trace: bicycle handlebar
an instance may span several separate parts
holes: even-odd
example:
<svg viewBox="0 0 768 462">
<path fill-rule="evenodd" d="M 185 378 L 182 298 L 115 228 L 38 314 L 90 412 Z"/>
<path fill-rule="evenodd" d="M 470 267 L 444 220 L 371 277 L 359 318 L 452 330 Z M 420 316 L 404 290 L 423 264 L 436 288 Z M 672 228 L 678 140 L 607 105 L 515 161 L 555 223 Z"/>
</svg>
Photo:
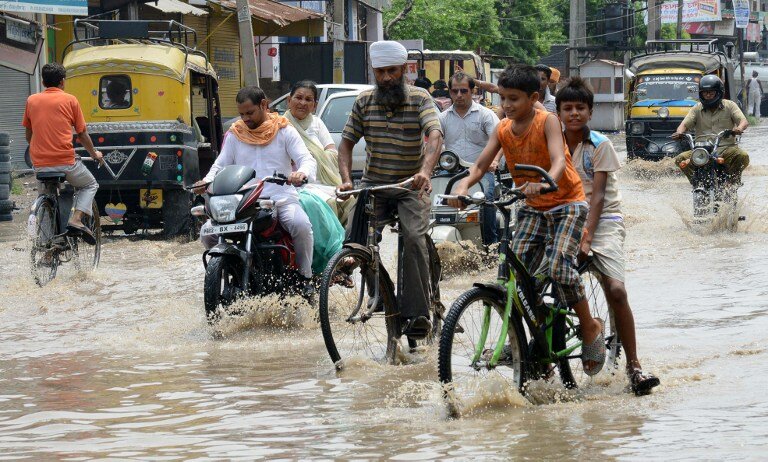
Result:
<svg viewBox="0 0 768 462">
<path fill-rule="evenodd" d="M 518 170 L 535 172 L 540 174 L 542 178 L 549 186 L 541 190 L 539 194 L 543 194 L 557 191 L 558 187 L 556 183 L 553 178 L 549 175 L 547 171 L 540 167 L 532 165 L 520 164 L 515 164 L 512 166 L 512 170 Z"/>
<path fill-rule="evenodd" d="M 384 185 L 365 188 L 362 188 L 345 191 L 339 191 L 337 188 L 336 193 L 337 197 L 342 198 L 346 198 L 352 196 L 357 195 L 366 190 L 374 192 L 377 191 L 399 189 L 411 190 L 410 186 L 411 186 L 413 182 L 413 178 L 410 178 L 402 182 L 390 185 Z"/>
</svg>

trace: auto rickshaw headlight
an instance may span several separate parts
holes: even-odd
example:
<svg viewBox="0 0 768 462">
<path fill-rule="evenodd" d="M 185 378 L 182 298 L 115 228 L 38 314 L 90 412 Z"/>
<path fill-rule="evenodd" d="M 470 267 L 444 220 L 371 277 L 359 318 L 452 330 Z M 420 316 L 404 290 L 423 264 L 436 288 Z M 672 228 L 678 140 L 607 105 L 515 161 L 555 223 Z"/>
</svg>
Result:
<svg viewBox="0 0 768 462">
<path fill-rule="evenodd" d="M 244 196 L 240 194 L 234 194 L 236 195 L 213 196 L 209 198 L 209 205 L 212 217 L 214 221 L 222 223 L 230 222 L 235 220 L 237 208 Z"/>
<path fill-rule="evenodd" d="M 450 151 L 444 151 L 439 158 L 439 165 L 441 169 L 451 172 L 456 169 L 459 164 L 459 160 L 458 156 L 454 153 Z"/>
<path fill-rule="evenodd" d="M 669 117 L 669 109 L 666 107 L 661 107 L 657 112 L 658 117 L 662 118 L 666 118 Z"/>
<path fill-rule="evenodd" d="M 644 124 L 641 122 L 631 122 L 630 125 L 630 133 L 634 135 L 638 135 L 643 133 L 644 131 Z"/>
<path fill-rule="evenodd" d="M 691 161 L 695 167 L 700 167 L 705 165 L 709 162 L 709 158 L 710 154 L 706 149 L 698 148 L 692 151 L 691 156 Z"/>
</svg>

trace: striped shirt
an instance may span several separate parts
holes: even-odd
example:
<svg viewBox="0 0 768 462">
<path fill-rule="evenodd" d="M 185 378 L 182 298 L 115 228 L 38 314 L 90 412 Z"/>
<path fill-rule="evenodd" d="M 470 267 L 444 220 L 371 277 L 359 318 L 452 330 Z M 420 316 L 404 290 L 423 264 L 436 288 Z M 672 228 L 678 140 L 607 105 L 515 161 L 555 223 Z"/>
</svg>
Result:
<svg viewBox="0 0 768 462">
<path fill-rule="evenodd" d="M 376 184 L 387 184 L 399 182 L 410 177 L 419 172 L 423 162 L 422 149 L 423 134 L 428 134 L 433 130 L 442 131 L 437 111 L 429 94 L 423 89 L 408 85 L 405 104 L 392 113 L 375 102 L 375 89 L 365 90 L 358 95 L 342 135 L 346 139 L 356 143 L 364 136 L 366 143 L 367 161 L 362 178 L 364 182 Z"/>
</svg>

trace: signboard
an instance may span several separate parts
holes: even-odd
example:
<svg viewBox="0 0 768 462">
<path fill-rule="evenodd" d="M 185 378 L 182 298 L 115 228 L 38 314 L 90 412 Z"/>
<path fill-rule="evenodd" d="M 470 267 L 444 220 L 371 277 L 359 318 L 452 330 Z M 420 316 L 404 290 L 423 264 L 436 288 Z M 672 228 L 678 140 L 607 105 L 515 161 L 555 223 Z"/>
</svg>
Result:
<svg viewBox="0 0 768 462">
<path fill-rule="evenodd" d="M 28 22 L 14 19 L 6 16 L 0 16 L 0 65 L 29 74 L 33 74 L 37 63 L 40 50 L 43 42 L 42 37 L 38 36 L 37 26 Z"/>
<path fill-rule="evenodd" d="M 761 35 L 760 24 L 756 23 L 749 23 L 747 29 L 747 35 L 746 37 L 748 41 L 753 42 L 759 42 L 761 39 Z"/>
<path fill-rule="evenodd" d="M 719 0 L 685 0 L 683 4 L 682 23 L 720 21 L 722 18 L 722 14 Z M 676 24 L 678 13 L 678 1 L 668 1 L 661 4 L 661 20 L 662 24 Z"/>
<path fill-rule="evenodd" d="M 735 21 L 736 28 L 745 29 L 748 25 L 750 17 L 750 7 L 749 0 L 733 0 Z"/>
<path fill-rule="evenodd" d="M 88 9 L 87 0 L 0 0 L 0 10 L 4 11 L 13 12 L 48 14 L 80 16 L 88 16 Z"/>
</svg>

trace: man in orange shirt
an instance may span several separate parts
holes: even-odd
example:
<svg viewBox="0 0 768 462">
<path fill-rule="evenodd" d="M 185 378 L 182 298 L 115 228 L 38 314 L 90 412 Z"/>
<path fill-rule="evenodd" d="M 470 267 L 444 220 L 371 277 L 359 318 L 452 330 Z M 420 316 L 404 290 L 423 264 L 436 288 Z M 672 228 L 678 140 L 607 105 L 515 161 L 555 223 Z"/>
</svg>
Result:
<svg viewBox="0 0 768 462">
<path fill-rule="evenodd" d="M 63 91 L 66 72 L 63 66 L 57 63 L 49 63 L 42 67 L 43 83 L 46 88 L 42 93 L 32 95 L 28 98 L 22 124 L 26 127 L 26 138 L 30 145 L 30 156 L 36 172 L 60 172 L 66 174 L 66 180 L 78 191 L 73 212 L 68 223 L 68 228 L 81 233 L 85 241 L 95 245 L 95 239 L 91 232 L 82 222 L 84 215 L 92 215 L 92 202 L 98 189 L 98 184 L 93 176 L 75 154 L 72 137 L 73 128 L 80 142 L 95 161 L 103 162 L 102 153 L 94 148 L 92 141 L 87 132 L 83 114 L 78 101 L 75 97 Z M 37 188 L 42 193 L 42 185 Z"/>
</svg>

